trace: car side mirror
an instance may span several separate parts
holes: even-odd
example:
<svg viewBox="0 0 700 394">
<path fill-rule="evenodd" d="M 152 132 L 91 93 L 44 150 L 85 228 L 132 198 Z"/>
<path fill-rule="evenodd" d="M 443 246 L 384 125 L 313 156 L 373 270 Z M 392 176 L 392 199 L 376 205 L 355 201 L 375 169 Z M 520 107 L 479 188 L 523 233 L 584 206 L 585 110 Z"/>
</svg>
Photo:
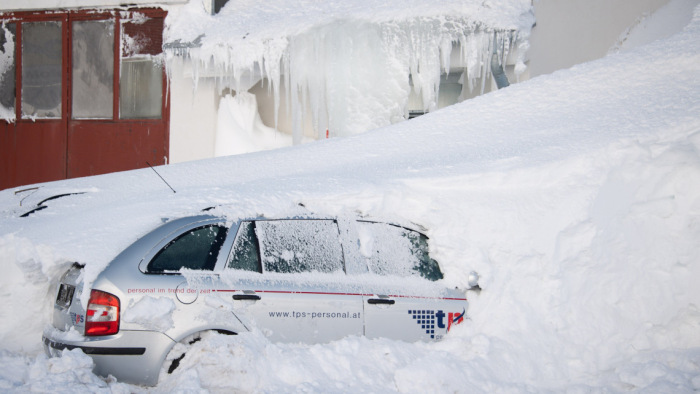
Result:
<svg viewBox="0 0 700 394">
<path fill-rule="evenodd" d="M 479 287 L 479 275 L 476 271 L 472 271 L 469 273 L 468 280 L 468 284 L 470 289 L 477 287 Z"/>
<path fill-rule="evenodd" d="M 469 272 L 468 281 L 468 285 L 469 287 L 465 290 L 468 291 L 473 291 L 479 294 L 481 290 L 481 288 L 479 285 L 479 280 L 480 278 L 478 273 L 474 271 Z"/>
</svg>

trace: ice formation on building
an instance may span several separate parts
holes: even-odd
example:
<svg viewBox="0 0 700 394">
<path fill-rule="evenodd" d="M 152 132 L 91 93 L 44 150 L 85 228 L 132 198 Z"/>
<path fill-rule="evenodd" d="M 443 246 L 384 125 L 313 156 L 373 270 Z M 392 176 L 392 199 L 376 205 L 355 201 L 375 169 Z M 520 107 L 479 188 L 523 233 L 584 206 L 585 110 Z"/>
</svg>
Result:
<svg viewBox="0 0 700 394">
<path fill-rule="evenodd" d="M 166 23 L 166 58 L 171 62 L 176 56 L 191 59 L 195 80 L 203 75 L 215 76 L 221 91 L 228 89 L 243 92 L 260 83 L 273 98 L 276 127 L 280 112 L 291 115 L 294 142 L 299 143 L 303 137 L 305 124 L 311 124 L 315 137 L 352 135 L 407 119 L 413 112 L 422 113 L 441 107 L 440 85 L 462 86 L 441 96 L 452 95 L 452 103 L 480 93 L 490 81 L 492 59 L 497 66 L 513 65 L 516 76 L 523 71 L 528 38 L 534 19 L 531 0 L 479 0 L 445 1 L 440 4 L 424 1 L 388 0 L 376 5 L 373 1 L 319 2 L 304 0 L 296 2 L 274 0 L 266 2 L 231 1 L 216 15 L 209 15 L 199 1 L 193 1 L 181 10 L 171 13 Z"/>
</svg>

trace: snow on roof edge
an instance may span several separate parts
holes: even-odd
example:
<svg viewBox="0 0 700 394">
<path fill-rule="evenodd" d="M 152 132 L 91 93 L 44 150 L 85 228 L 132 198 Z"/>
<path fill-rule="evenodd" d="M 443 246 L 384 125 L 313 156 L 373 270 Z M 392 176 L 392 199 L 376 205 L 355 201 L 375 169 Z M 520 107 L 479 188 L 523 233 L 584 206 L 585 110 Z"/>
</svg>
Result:
<svg viewBox="0 0 700 394">
<path fill-rule="evenodd" d="M 13 12 L 32 11 L 47 10 L 70 9 L 99 8 L 122 8 L 138 6 L 155 7 L 160 7 L 170 5 L 178 5 L 186 4 L 189 0 L 129 0 L 128 3 L 122 0 L 65 0 L 61 1 L 49 0 L 38 1 L 38 0 L 31 1 L 23 0 L 5 0 L 2 8 L 0 12 Z"/>
<path fill-rule="evenodd" d="M 423 19 L 433 19 L 449 24 L 456 21 L 462 25 L 489 31 L 529 31 L 534 23 L 534 11 L 531 0 L 496 0 L 492 1 L 460 0 L 444 1 L 438 4 L 422 0 L 412 0 L 408 1 L 388 0 L 380 3 L 363 0 L 347 1 L 326 1 L 322 6 L 310 0 L 291 2 L 283 0 L 274 0 L 259 4 L 241 4 L 237 2 L 228 2 L 217 15 L 210 15 L 199 0 L 191 0 L 185 7 L 171 7 L 164 39 L 164 43 L 193 42 L 201 37 L 213 45 L 231 45 L 247 40 L 266 40 L 297 35 L 316 27 L 341 23 L 387 24 L 416 21 Z"/>
</svg>

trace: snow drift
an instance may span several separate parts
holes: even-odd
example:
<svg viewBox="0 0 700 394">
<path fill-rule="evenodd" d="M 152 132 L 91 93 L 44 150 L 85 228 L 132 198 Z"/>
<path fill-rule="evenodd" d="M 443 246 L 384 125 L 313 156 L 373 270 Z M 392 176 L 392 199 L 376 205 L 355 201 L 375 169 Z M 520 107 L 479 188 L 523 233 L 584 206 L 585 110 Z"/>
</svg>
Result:
<svg viewBox="0 0 700 394">
<path fill-rule="evenodd" d="M 409 343 L 353 337 L 321 345 L 270 343 L 259 331 L 233 337 L 212 336 L 191 349 L 182 369 L 151 391 L 189 390 L 343 392 L 522 392 L 601 391 L 692 392 L 700 389 L 700 242 L 700 11 L 696 5 L 691 22 L 672 37 L 513 86 L 416 119 L 370 133 L 284 149 L 157 168 L 178 193 L 171 192 L 150 169 L 43 184 L 36 191 L 0 191 L 0 262 L 2 266 L 0 324 L 0 387 L 6 391 L 139 391 L 144 389 L 92 376 L 88 357 L 76 350 L 59 359 L 47 359 L 40 351 L 41 330 L 47 324 L 53 299 L 49 281 L 73 260 L 86 263 L 86 280 L 90 280 L 123 248 L 164 218 L 193 213 L 212 205 L 225 204 L 242 213 L 285 214 L 300 202 L 313 211 L 328 213 L 354 211 L 415 222 L 427 227 L 432 254 L 443 264 L 447 285 L 463 285 L 470 270 L 481 272 L 483 292 L 471 299 L 470 320 L 457 327 L 440 343 Z M 87 192 L 47 202 L 48 207 L 25 218 L 18 217 L 47 196 L 76 191 Z"/>
</svg>

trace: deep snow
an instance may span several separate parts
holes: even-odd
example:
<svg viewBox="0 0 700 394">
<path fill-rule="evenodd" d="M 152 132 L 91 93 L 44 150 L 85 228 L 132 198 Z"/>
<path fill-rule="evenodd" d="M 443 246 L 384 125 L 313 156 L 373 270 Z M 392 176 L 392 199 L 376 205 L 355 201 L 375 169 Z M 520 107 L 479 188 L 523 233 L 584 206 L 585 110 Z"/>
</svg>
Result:
<svg viewBox="0 0 700 394">
<path fill-rule="evenodd" d="M 409 121 L 353 137 L 335 139 L 279 150 L 161 167 L 157 169 L 178 193 L 174 193 L 149 169 L 42 184 L 38 190 L 16 193 L 19 188 L 0 191 L 0 301 L 0 391 L 110 391 L 122 392 L 188 390 L 342 392 L 613 392 L 634 391 L 675 393 L 700 390 L 700 180 L 700 7 L 695 6 L 690 24 L 671 37 L 523 83 Z M 443 266 L 447 285 L 464 285 L 469 270 L 481 272 L 483 292 L 471 297 L 470 318 L 440 343 L 409 343 L 353 337 L 321 345 L 270 343 L 259 331 L 233 337 L 214 336 L 197 344 L 183 363 L 187 366 L 152 390 L 101 379 L 90 373 L 90 358 L 75 350 L 58 359 L 47 359 L 40 350 L 40 334 L 49 321 L 53 295 L 49 282 L 71 261 L 87 262 L 86 279 L 90 280 L 124 247 L 164 218 L 193 213 L 211 205 L 229 204 L 228 214 L 285 214 L 301 201 L 315 212 L 340 213 L 351 211 L 412 221 L 428 228 L 432 251 Z M 87 193 L 47 202 L 48 208 L 25 218 L 17 217 L 47 196 L 78 191 Z"/>
</svg>

